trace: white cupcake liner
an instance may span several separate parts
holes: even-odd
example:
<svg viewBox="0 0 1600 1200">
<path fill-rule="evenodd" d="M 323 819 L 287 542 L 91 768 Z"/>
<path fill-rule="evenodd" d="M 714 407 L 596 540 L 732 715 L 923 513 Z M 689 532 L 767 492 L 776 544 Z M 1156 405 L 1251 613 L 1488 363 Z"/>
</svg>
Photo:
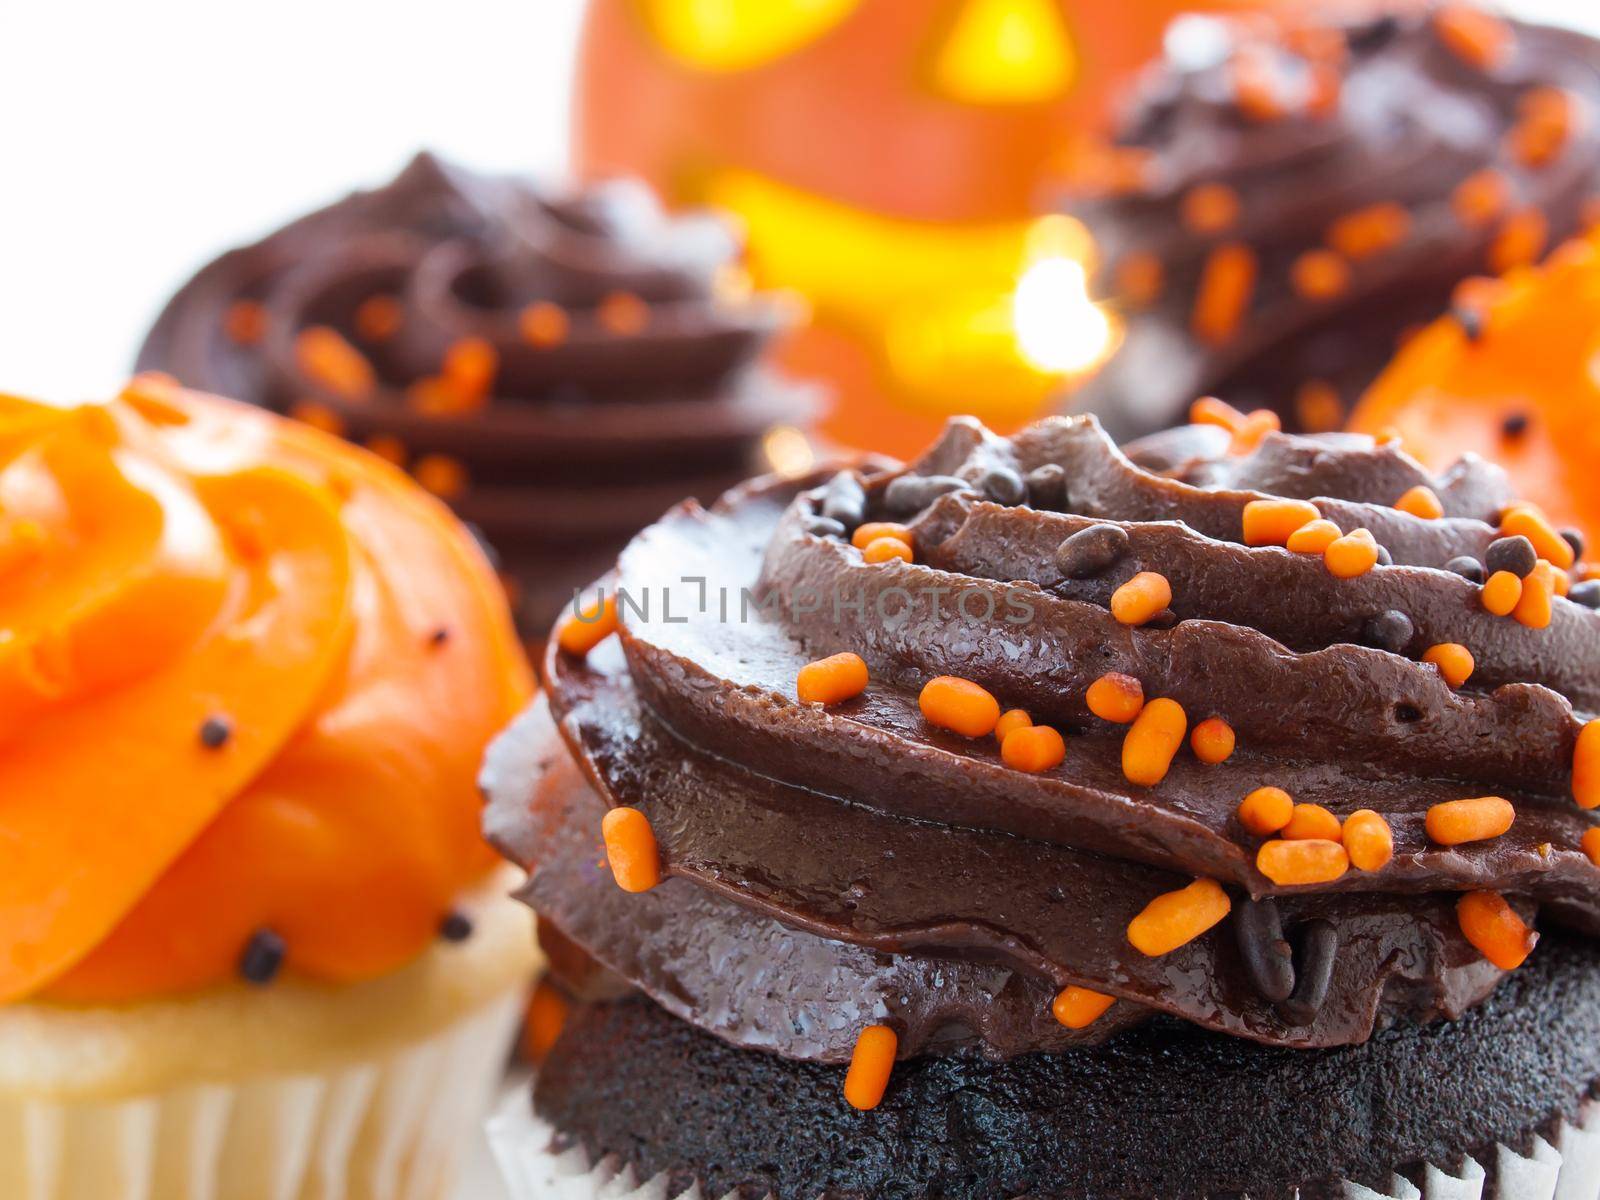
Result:
<svg viewBox="0 0 1600 1200">
<path fill-rule="evenodd" d="M 1347 1200 L 1596 1200 L 1600 1195 L 1600 1104 L 1586 1103 L 1575 1122 L 1562 1122 L 1552 1141 L 1535 1137 L 1531 1154 L 1523 1156 L 1502 1145 L 1497 1148 L 1497 1187 L 1485 1196 L 1486 1171 L 1470 1158 L 1457 1173 L 1426 1166 L 1421 1189 L 1396 1174 L 1385 1192 L 1345 1182 Z M 513 1200 L 709 1200 L 698 1184 L 670 1196 L 665 1174 L 640 1183 L 633 1167 L 612 1155 L 592 1164 L 582 1147 L 553 1152 L 557 1131 L 533 1112 L 528 1089 L 520 1088 L 488 1123 L 489 1140 Z M 736 1191 L 719 1200 L 738 1200 Z"/>
<path fill-rule="evenodd" d="M 0 1196 L 7 1200 L 444 1200 L 502 1076 L 507 1048 L 521 1015 L 523 995 L 519 987 L 439 1032 L 356 1064 L 320 1072 L 182 1087 L 111 1102 L 0 1099 Z"/>
</svg>

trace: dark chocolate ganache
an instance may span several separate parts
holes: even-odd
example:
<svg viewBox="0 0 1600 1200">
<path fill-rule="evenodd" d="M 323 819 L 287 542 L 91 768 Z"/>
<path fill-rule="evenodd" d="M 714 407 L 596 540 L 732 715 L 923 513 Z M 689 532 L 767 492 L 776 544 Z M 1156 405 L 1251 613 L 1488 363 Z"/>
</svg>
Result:
<svg viewBox="0 0 1600 1200">
<path fill-rule="evenodd" d="M 524 896 L 563 938 L 676 1015 L 732 1043 L 809 1061 L 844 1062 L 865 1024 L 893 1026 L 902 1056 L 970 1048 L 999 1057 L 1096 1041 L 1158 1013 L 1262 1043 L 1312 1048 L 1360 1043 L 1397 1018 L 1459 1017 L 1504 977 L 1465 934 L 1456 908 L 1463 892 L 1498 892 L 1520 920 L 1600 933 L 1600 870 L 1581 846 L 1593 822 L 1570 792 L 1578 734 L 1600 702 L 1600 614 L 1557 595 L 1541 628 L 1484 609 L 1480 565 L 1523 549 L 1494 525 L 1512 500 L 1500 469 L 1472 459 L 1435 478 L 1397 448 L 1363 437 L 1270 435 L 1240 454 L 1221 430 L 1180 429 L 1120 452 L 1091 417 L 1047 419 L 1007 440 L 963 419 L 910 468 L 750 482 L 709 508 L 683 503 L 633 540 L 603 585 L 616 598 L 621 628 L 583 657 L 551 649 L 547 693 L 492 749 L 485 769 L 490 839 L 531 873 Z M 1306 884 L 1276 883 L 1257 866 L 1262 841 L 1237 816 L 1242 798 L 1266 785 L 1341 817 L 1370 808 L 1393 830 L 1393 858 Z M 1237 738 L 1225 761 L 1205 762 L 1184 742 L 1157 784 L 1131 783 L 1122 763 L 1129 727 L 1094 715 L 1085 696 L 1109 672 L 1182 706 L 1189 726 L 1218 717 Z M 964 737 L 929 722 L 918 702 L 926 682 L 949 674 L 972 682 L 1065 736 L 1065 760 L 1033 774 L 1007 765 L 993 736 Z M 1319 554 L 1243 543 L 1247 504 L 1301 498 L 1345 533 L 1365 528 L 1383 549 L 1365 574 L 1337 577 Z M 1221 885 L 1231 909 L 1218 924 L 1166 953 L 1146 954 L 1130 942 L 1129 925 L 1151 902 L 1202 879 Z M 600 819 L 615 805 L 639 808 L 654 831 L 665 879 L 644 895 L 621 892 L 608 871 Z M 1425 829 L 1431 806 L 1493 794 L 1515 807 L 1509 831 L 1468 844 L 1439 845 Z M 863 693 L 833 705 L 798 702 L 795 681 L 806 664 L 847 650 L 862 657 L 871 676 Z M 1138 625 L 1110 611 L 1113 594 L 1140 572 L 1169 581 L 1169 607 Z M 851 532 L 880 520 L 905 524 L 915 559 L 869 562 Z M 1086 1029 L 1056 1023 L 1051 1000 L 1070 985 L 1116 998 Z M 1455 688 L 1423 654 L 1441 642 L 1469 646 L 1476 669 Z M 1086 567 L 1060 548 L 1085 530 L 1114 548 Z M 1394 502 L 1419 486 L 1435 495 L 1443 515 L 1419 517 Z"/>
<path fill-rule="evenodd" d="M 817 397 L 759 365 L 760 351 L 782 322 L 778 305 L 742 297 L 728 283 L 739 247 L 722 224 L 706 214 L 667 218 L 644 187 L 621 181 L 565 196 L 545 194 L 524 180 L 476 175 L 423 153 L 386 186 L 348 196 L 206 266 L 171 299 L 140 352 L 138 366 L 172 373 L 183 383 L 290 413 L 342 433 L 403 465 L 484 532 L 521 595 L 518 607 L 527 627 L 544 630 L 576 589 L 606 569 L 628 537 L 685 494 L 711 497 L 762 468 L 759 440 L 775 424 L 806 425 Z"/>
<path fill-rule="evenodd" d="M 1075 409 L 1097 413 L 1119 440 L 1176 423 L 1194 395 L 1215 394 L 1245 408 L 1275 408 L 1291 429 L 1333 430 L 1409 331 L 1446 313 L 1461 280 L 1529 263 L 1592 221 L 1600 177 L 1600 43 L 1577 32 L 1501 20 L 1453 3 L 1345 26 L 1294 13 L 1281 25 L 1192 18 L 1175 27 L 1168 55 L 1145 79 L 1114 150 L 1089 156 L 1065 206 L 1088 224 L 1100 254 L 1095 290 L 1126 317 L 1126 337 L 1109 366 L 1070 399 Z"/>
</svg>

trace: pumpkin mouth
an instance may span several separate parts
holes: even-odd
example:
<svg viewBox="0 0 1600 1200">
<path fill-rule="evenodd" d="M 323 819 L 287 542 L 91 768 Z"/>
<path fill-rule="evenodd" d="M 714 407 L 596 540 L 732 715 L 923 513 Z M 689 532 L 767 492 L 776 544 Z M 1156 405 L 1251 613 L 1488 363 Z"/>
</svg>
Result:
<svg viewBox="0 0 1600 1200">
<path fill-rule="evenodd" d="M 1064 387 L 1098 369 L 1121 344 L 1121 324 L 1114 313 L 1091 300 L 1087 287 L 1097 255 L 1084 225 L 1066 216 L 973 223 L 943 223 L 894 217 L 849 205 L 746 170 L 727 168 L 706 173 L 697 190 L 702 201 L 739 215 L 745 224 L 749 269 L 758 286 L 794 289 L 807 298 L 818 324 L 847 333 L 871 350 L 886 384 L 924 411 L 937 414 L 973 411 L 993 421 L 1027 420 Z"/>
</svg>

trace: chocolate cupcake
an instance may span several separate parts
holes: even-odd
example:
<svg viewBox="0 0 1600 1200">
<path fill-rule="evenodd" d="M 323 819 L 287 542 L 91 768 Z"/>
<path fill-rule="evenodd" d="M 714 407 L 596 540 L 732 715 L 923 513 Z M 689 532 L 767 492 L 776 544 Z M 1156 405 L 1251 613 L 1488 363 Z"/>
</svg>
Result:
<svg viewBox="0 0 1600 1200">
<path fill-rule="evenodd" d="M 781 324 L 777 306 L 737 297 L 736 244 L 721 223 L 704 214 L 668 220 L 642 186 L 620 182 L 564 197 L 548 196 L 523 180 L 475 175 L 423 153 L 389 184 L 345 198 L 206 266 L 167 304 L 139 355 L 139 367 L 164 369 L 187 384 L 291 414 L 358 441 L 403 466 L 487 536 L 517 592 L 524 627 L 543 630 L 577 587 L 601 572 L 632 533 L 684 495 L 713 496 L 757 468 L 761 436 L 778 424 L 805 425 L 816 398 L 759 365 L 761 348 Z"/>
<path fill-rule="evenodd" d="M 1600 42 L 1575 32 L 1501 20 L 1471 7 L 1449 4 L 1354 24 L 1251 25 L 1198 18 L 1175 27 L 1168 58 L 1147 77 L 1117 147 L 1087 160 L 1070 208 L 1088 224 L 1101 252 L 1096 290 L 1124 312 L 1125 343 L 1105 370 L 1069 399 L 1075 409 L 1096 412 L 1119 439 L 1175 424 L 1193 396 L 1211 393 L 1242 407 L 1275 409 L 1291 429 L 1334 429 L 1409 331 L 1447 311 L 1454 286 L 1467 276 L 1528 264 L 1593 218 L 1600 171 Z"/>
<path fill-rule="evenodd" d="M 556 975 L 576 1004 L 527 1099 L 497 1130 L 514 1179 L 576 1197 L 660 1178 L 662 1195 L 870 1198 L 1305 1197 L 1451 1195 L 1446 1176 L 1519 1198 L 1530 1174 L 1600 1189 L 1588 1097 L 1600 1074 L 1600 831 L 1586 810 L 1600 803 L 1600 614 L 1565 599 L 1572 549 L 1481 460 L 1432 476 L 1395 447 L 1360 436 L 1270 434 L 1213 403 L 1200 423 L 1118 451 L 1093 418 L 1052 418 L 1005 440 L 964 419 L 909 469 L 748 483 L 708 509 L 683 504 L 631 542 L 587 617 L 564 625 L 546 660 L 547 692 L 491 749 L 485 772 L 490 840 L 531 874 L 524 896 L 539 912 Z"/>
</svg>

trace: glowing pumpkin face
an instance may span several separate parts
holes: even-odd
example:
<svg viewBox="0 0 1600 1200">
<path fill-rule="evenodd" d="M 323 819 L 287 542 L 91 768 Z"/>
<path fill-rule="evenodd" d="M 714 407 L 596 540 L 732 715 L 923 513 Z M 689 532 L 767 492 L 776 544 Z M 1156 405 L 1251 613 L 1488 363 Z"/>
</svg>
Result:
<svg viewBox="0 0 1600 1200">
<path fill-rule="evenodd" d="M 1117 330 L 1086 298 L 1080 266 L 1091 252 L 1080 228 L 1060 217 L 1032 220 L 1076 135 L 1102 127 L 1120 85 L 1159 50 L 1164 27 L 1195 0 L 1128 0 L 1110 5 L 1081 0 L 592 0 L 582 51 L 575 122 L 577 160 L 586 174 L 639 173 L 676 203 L 713 203 L 741 214 L 748 227 L 751 269 L 759 285 L 795 288 L 810 301 L 814 322 L 791 349 L 791 365 L 831 379 L 841 397 L 827 433 L 852 444 L 907 453 L 932 437 L 948 412 L 970 411 L 1003 428 L 1034 416 L 1067 376 L 1091 368 L 1113 348 Z M 1202 0 L 1209 9 L 1261 8 L 1273 0 Z"/>
</svg>

